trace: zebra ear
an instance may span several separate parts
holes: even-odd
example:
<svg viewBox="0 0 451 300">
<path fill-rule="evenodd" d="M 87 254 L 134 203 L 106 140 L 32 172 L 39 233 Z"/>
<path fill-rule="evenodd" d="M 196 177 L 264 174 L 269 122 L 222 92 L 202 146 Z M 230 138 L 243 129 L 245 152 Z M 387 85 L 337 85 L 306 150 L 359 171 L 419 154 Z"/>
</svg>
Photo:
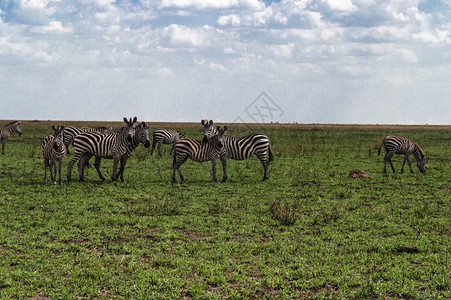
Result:
<svg viewBox="0 0 451 300">
<path fill-rule="evenodd" d="M 57 130 L 54 125 L 52 125 L 52 128 L 55 132 Z"/>
<path fill-rule="evenodd" d="M 136 115 L 133 119 L 133 123 L 137 122 L 137 118 Z"/>
<path fill-rule="evenodd" d="M 224 132 L 227 131 L 227 126 L 224 126 Z"/>
<path fill-rule="evenodd" d="M 201 121 L 201 125 L 205 126 L 206 124 L 204 123 L 208 122 L 208 121 L 204 119 L 202 120 Z"/>
<path fill-rule="evenodd" d="M 128 123 L 128 121 L 126 117 L 123 118 L 125 119 L 123 119 L 125 123 Z"/>
<path fill-rule="evenodd" d="M 210 126 L 214 125 L 213 124 L 213 120 L 210 120 L 209 125 Z"/>
</svg>

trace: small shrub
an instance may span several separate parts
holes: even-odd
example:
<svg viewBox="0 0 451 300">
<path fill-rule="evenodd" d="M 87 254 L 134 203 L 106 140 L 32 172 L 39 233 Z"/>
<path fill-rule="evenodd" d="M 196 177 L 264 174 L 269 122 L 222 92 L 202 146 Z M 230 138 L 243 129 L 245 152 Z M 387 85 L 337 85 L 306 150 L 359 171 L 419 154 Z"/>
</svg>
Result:
<svg viewBox="0 0 451 300">
<path fill-rule="evenodd" d="M 293 208 L 293 204 L 290 200 L 290 202 L 282 201 L 278 199 L 275 199 L 270 202 L 269 210 L 273 219 L 280 220 L 283 225 L 292 225 L 296 222 L 299 217 L 299 213 Z"/>
</svg>

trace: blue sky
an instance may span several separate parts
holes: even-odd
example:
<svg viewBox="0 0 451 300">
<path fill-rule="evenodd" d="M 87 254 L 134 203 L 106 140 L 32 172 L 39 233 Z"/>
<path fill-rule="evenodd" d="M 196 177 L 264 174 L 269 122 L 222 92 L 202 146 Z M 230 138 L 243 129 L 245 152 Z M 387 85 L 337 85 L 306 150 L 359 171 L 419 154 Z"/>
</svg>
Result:
<svg viewBox="0 0 451 300">
<path fill-rule="evenodd" d="M 0 119 L 51 120 L 121 120 L 125 116 L 137 116 L 140 121 L 197 121 L 207 118 L 222 122 L 262 120 L 268 122 L 389 124 L 451 124 L 451 0 L 380 0 L 301 0 L 262 1 L 256 0 L 79 0 L 0 0 L 0 78 L 1 100 Z"/>
</svg>

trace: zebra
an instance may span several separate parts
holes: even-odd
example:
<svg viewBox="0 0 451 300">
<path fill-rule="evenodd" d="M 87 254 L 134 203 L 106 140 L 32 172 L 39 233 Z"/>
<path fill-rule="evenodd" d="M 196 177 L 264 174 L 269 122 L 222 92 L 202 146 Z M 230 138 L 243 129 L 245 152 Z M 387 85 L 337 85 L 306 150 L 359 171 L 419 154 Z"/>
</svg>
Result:
<svg viewBox="0 0 451 300">
<path fill-rule="evenodd" d="M 172 154 L 173 149 L 176 142 L 180 139 L 184 137 L 185 136 L 181 133 L 175 130 L 171 130 L 159 128 L 154 131 L 152 135 L 153 138 L 151 154 L 152 155 L 155 148 L 155 145 L 158 143 L 157 147 L 158 153 L 161 156 L 160 148 L 162 144 L 172 144 L 170 154 Z"/>
<path fill-rule="evenodd" d="M 21 122 L 22 121 L 15 121 L 8 123 L 5 127 L 1 128 L 0 129 L 0 140 L 2 143 L 2 155 L 4 155 L 4 151 L 6 142 L 13 133 L 16 132 L 20 135 L 22 135 L 22 131 L 20 126 Z"/>
<path fill-rule="evenodd" d="M 213 181 L 217 182 L 216 169 L 216 159 L 220 157 L 223 167 L 223 182 L 227 181 L 226 165 L 226 161 L 223 140 L 227 129 L 226 125 L 223 130 L 217 126 L 217 133 L 212 136 L 208 141 L 200 141 L 189 138 L 183 138 L 174 144 L 173 163 L 173 168 L 172 181 L 176 183 L 175 173 L 177 169 L 181 180 L 184 181 L 184 178 L 180 170 L 180 168 L 183 164 L 189 158 L 197 162 L 204 162 L 210 160 L 212 163 Z"/>
<path fill-rule="evenodd" d="M 262 181 L 269 179 L 269 164 L 274 158 L 271 148 L 269 138 L 264 133 L 255 133 L 239 138 L 232 137 L 226 135 L 224 138 L 224 145 L 227 159 L 240 160 L 244 160 L 250 158 L 254 153 L 258 158 L 263 166 L 264 176 Z M 204 139 L 208 139 L 216 130 L 213 126 L 213 121 L 202 120 L 201 123 L 204 127 L 203 131 Z M 267 154 L 269 155 L 267 160 Z"/>
<path fill-rule="evenodd" d="M 124 116 L 124 121 L 126 124 L 125 128 L 119 133 L 114 133 L 107 135 L 95 132 L 86 132 L 78 134 L 73 141 L 75 151 L 74 156 L 70 161 L 68 167 L 67 179 L 70 181 L 72 168 L 77 161 L 81 159 L 81 163 L 78 164 L 80 181 L 84 181 L 82 169 L 83 170 L 87 157 L 96 156 L 96 157 L 113 158 L 113 170 L 111 178 L 113 181 L 117 181 L 117 166 L 119 162 L 123 163 L 123 157 L 127 152 L 127 148 L 132 141 L 135 133 L 135 129 L 133 125 L 137 122 L 137 118 L 128 120 Z"/>
<path fill-rule="evenodd" d="M 394 174 L 395 170 L 391 160 L 394 154 L 405 154 L 401 169 L 401 173 L 403 173 L 403 169 L 406 161 L 407 161 L 412 174 L 413 172 L 408 156 L 411 154 L 415 157 L 419 171 L 424 174 L 425 170 L 425 161 L 426 161 L 424 153 L 417 144 L 412 142 L 406 138 L 395 136 L 386 136 L 378 150 L 378 155 L 380 155 L 382 146 L 383 146 L 385 151 L 384 164 L 384 173 L 386 173 L 386 163 L 389 162 Z"/>
<path fill-rule="evenodd" d="M 97 127 L 93 128 L 84 126 L 85 127 L 81 127 L 69 126 L 64 131 L 64 143 L 66 147 L 68 155 L 69 153 L 69 146 L 75 137 L 77 135 L 82 132 L 97 132 L 105 134 L 109 134 L 113 133 L 113 131 L 112 127 L 106 128 L 108 127 Z"/>
<path fill-rule="evenodd" d="M 42 149 L 45 169 L 44 182 L 46 182 L 47 168 L 49 167 L 51 179 L 56 185 L 57 181 L 57 172 L 59 175 L 59 184 L 62 185 L 61 172 L 62 163 L 66 154 L 66 148 L 63 142 L 64 129 L 64 125 L 58 125 L 57 127 L 51 126 L 54 131 L 54 135 L 49 135 L 43 140 L 42 145 Z M 58 171 L 57 168 L 57 163 L 58 165 Z"/>
<path fill-rule="evenodd" d="M 148 128 L 150 128 L 150 124 L 148 125 L 144 122 L 143 122 L 135 126 L 135 132 L 134 136 L 129 144 L 127 144 L 126 153 L 122 156 L 120 169 L 116 177 L 120 177 L 121 181 L 124 182 L 123 174 L 125 167 L 125 165 L 129 157 L 131 157 L 134 151 L 139 144 L 139 143 L 143 143 L 146 148 L 150 147 L 149 136 Z M 80 177 L 83 178 L 84 167 L 87 161 L 92 157 L 92 153 L 88 153 L 83 156 L 81 160 L 81 166 L 79 166 L 79 171 L 81 172 Z M 96 155 L 95 163 L 94 165 L 96 169 L 101 180 L 104 181 L 105 179 L 100 169 L 100 166 L 102 157 Z"/>
</svg>

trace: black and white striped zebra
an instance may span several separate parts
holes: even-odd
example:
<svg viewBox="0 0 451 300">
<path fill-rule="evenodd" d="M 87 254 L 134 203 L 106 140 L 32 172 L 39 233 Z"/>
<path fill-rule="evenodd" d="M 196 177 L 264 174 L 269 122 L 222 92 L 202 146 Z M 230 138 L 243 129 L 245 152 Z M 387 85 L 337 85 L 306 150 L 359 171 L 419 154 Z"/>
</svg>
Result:
<svg viewBox="0 0 451 300">
<path fill-rule="evenodd" d="M 212 161 L 212 173 L 213 181 L 217 181 L 216 170 L 216 160 L 220 157 L 223 167 L 223 182 L 227 181 L 226 160 L 223 141 L 227 129 L 226 125 L 223 130 L 218 126 L 216 134 L 206 141 L 200 141 L 189 138 L 183 138 L 176 142 L 174 146 L 173 163 L 173 168 L 172 181 L 176 183 L 175 173 L 177 169 L 181 180 L 184 181 L 180 168 L 183 164 L 189 158 L 197 162 Z"/>
<path fill-rule="evenodd" d="M 126 125 L 124 129 L 120 132 L 107 135 L 95 132 L 84 132 L 77 135 L 74 139 L 73 143 L 75 151 L 74 156 L 69 163 L 67 177 L 68 181 L 70 181 L 71 173 L 73 166 L 78 160 L 82 159 L 82 162 L 78 164 L 80 181 L 84 180 L 82 171 L 84 167 L 86 158 L 91 156 L 106 158 L 113 158 L 113 170 L 111 178 L 113 181 L 117 181 L 117 167 L 119 162 L 123 163 L 123 158 L 126 154 L 130 143 L 131 143 L 135 133 L 134 123 L 136 123 L 137 118 L 132 119 L 123 118 Z"/>
<path fill-rule="evenodd" d="M 57 174 L 59 174 L 59 178 L 58 181 L 60 185 L 62 184 L 61 173 L 61 169 L 64 158 L 66 154 L 66 148 L 63 142 L 63 138 L 64 126 L 59 124 L 57 127 L 51 126 L 54 131 L 54 135 L 49 135 L 43 140 L 42 147 L 43 156 L 45 169 L 44 182 L 46 182 L 47 168 L 49 168 L 50 172 L 51 179 L 56 185 L 57 181 Z"/>
<path fill-rule="evenodd" d="M 131 157 L 134 151 L 138 146 L 141 142 L 146 148 L 150 147 L 149 134 L 148 129 L 150 128 L 150 124 L 148 125 L 144 122 L 143 122 L 135 126 L 135 132 L 134 136 L 131 141 L 127 146 L 126 153 L 122 156 L 121 160 L 120 169 L 116 176 L 122 180 L 120 181 L 124 182 L 123 174 L 125 167 L 125 165 L 129 157 Z M 102 157 L 97 156 L 95 160 L 95 164 L 94 165 L 96 169 L 101 180 L 106 180 L 102 173 L 100 169 L 101 161 Z M 91 152 L 82 157 L 81 162 L 82 165 L 80 166 L 81 172 L 80 177 L 83 178 L 84 167 L 87 161 L 92 157 Z"/>
<path fill-rule="evenodd" d="M 68 155 L 69 153 L 69 146 L 75 137 L 77 135 L 82 132 L 98 132 L 104 134 L 109 134 L 113 133 L 113 131 L 112 127 L 106 128 L 108 127 L 97 127 L 93 128 L 84 126 L 85 127 L 68 126 L 64 131 L 64 143 L 66 147 Z"/>
<path fill-rule="evenodd" d="M 395 170 L 391 160 L 394 154 L 405 154 L 401 170 L 401 173 L 403 173 L 403 169 L 406 161 L 407 161 L 412 174 L 413 172 L 408 156 L 411 154 L 415 157 L 419 171 L 423 173 L 425 172 L 425 157 L 424 153 L 417 144 L 412 142 L 406 138 L 395 136 L 387 136 L 383 141 L 381 145 L 378 150 L 378 155 L 380 155 L 382 146 L 383 146 L 385 151 L 384 164 L 384 173 L 386 173 L 386 163 L 389 162 L 394 174 Z"/>
<path fill-rule="evenodd" d="M 160 128 L 154 131 L 152 135 L 153 138 L 151 154 L 152 155 L 155 148 L 155 145 L 158 143 L 157 147 L 158 153 L 161 156 L 160 148 L 162 144 L 172 144 L 170 154 L 172 154 L 173 148 L 175 143 L 180 139 L 184 137 L 185 136 L 181 133 L 175 130 L 171 130 Z"/>
<path fill-rule="evenodd" d="M 5 145 L 7 141 L 14 132 L 16 132 L 20 135 L 22 134 L 21 127 L 20 128 L 21 121 L 15 121 L 8 123 L 5 127 L 1 128 L 0 129 L 0 140 L 2 143 L 2 155 L 4 155 L 4 153 Z"/>
<path fill-rule="evenodd" d="M 264 170 L 263 182 L 269 178 L 269 163 L 274 159 L 271 148 L 269 138 L 264 133 L 255 133 L 244 137 L 238 138 L 227 136 L 224 137 L 224 146 L 228 159 L 239 160 L 244 160 L 250 158 L 254 154 L 259 158 Z M 213 121 L 202 120 L 201 123 L 204 127 L 203 131 L 204 135 L 204 139 L 208 139 L 216 130 L 213 126 Z M 269 155 L 267 160 L 267 154 Z"/>
</svg>

